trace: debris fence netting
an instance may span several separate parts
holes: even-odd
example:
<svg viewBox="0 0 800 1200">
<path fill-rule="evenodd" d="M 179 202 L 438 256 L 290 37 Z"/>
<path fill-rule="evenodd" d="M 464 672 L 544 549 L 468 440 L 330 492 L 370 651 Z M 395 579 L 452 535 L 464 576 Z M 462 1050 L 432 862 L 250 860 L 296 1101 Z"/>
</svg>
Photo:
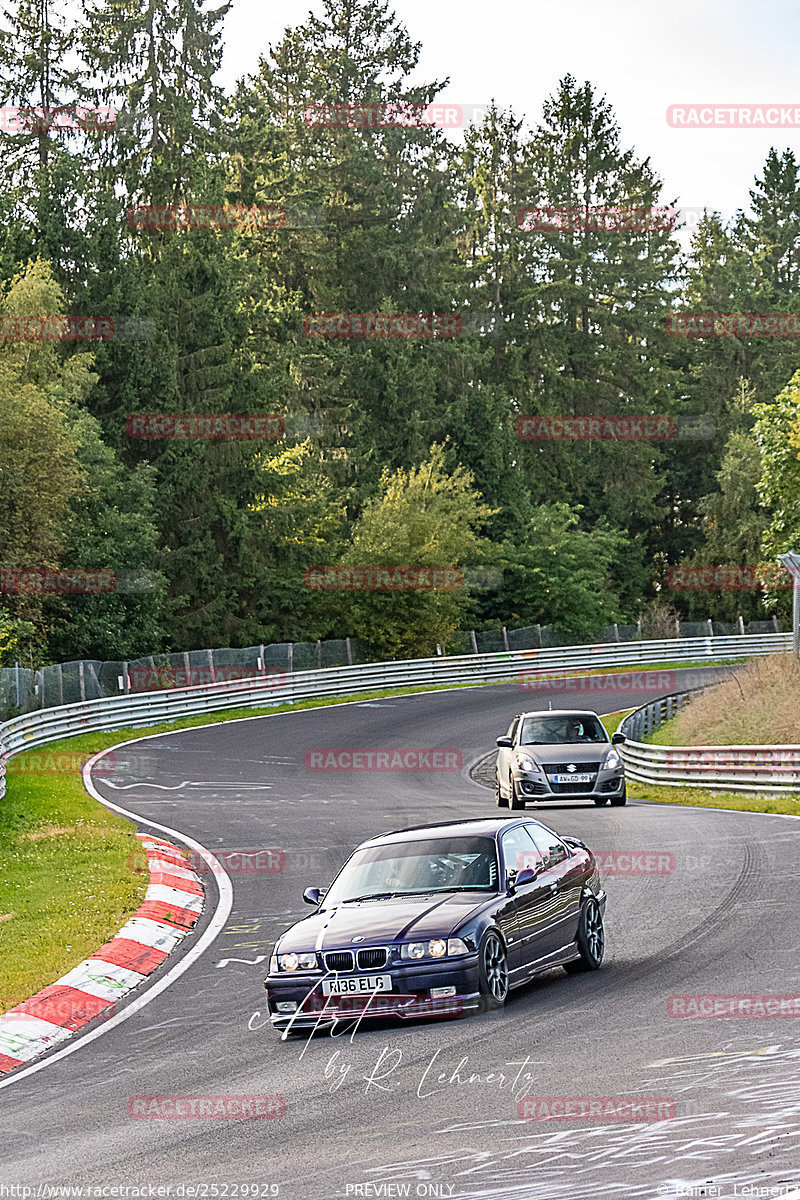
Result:
<svg viewBox="0 0 800 1200">
<path fill-rule="evenodd" d="M 118 695 L 260 678 L 265 676 L 378 661 L 365 642 L 353 637 L 310 642 L 286 643 L 156 654 L 130 661 L 83 660 L 44 666 L 36 670 L 20 665 L 0 669 L 0 721 L 21 713 Z M 451 655 L 500 653 L 585 644 L 586 636 L 571 636 L 553 626 L 534 625 L 520 628 L 460 632 L 453 634 L 447 646 L 438 651 Z M 673 630 L 648 630 L 636 625 L 613 625 L 604 627 L 596 635 L 597 644 L 678 637 L 730 636 L 782 632 L 778 620 L 727 622 L 708 621 L 679 623 Z"/>
</svg>

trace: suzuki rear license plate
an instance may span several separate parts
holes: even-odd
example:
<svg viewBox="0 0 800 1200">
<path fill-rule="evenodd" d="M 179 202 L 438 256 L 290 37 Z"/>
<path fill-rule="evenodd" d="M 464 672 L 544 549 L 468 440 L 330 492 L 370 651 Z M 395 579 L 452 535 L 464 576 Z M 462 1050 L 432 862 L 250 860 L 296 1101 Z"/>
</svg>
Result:
<svg viewBox="0 0 800 1200">
<path fill-rule="evenodd" d="M 321 986 L 322 994 L 326 996 L 335 995 L 371 994 L 377 992 L 388 992 L 392 990 L 392 984 L 391 975 L 382 975 L 351 977 L 328 979 L 322 981 Z"/>
<path fill-rule="evenodd" d="M 563 774 L 554 774 L 552 778 L 554 782 L 559 784 L 568 783 L 593 783 L 595 778 L 594 774 L 584 773 L 579 773 Z"/>
</svg>

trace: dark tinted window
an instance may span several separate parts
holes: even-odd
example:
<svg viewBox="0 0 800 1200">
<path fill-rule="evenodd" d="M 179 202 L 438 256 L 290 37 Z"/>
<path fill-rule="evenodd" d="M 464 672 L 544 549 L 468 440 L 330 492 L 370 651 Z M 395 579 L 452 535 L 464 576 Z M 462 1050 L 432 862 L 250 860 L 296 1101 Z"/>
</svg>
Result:
<svg viewBox="0 0 800 1200">
<path fill-rule="evenodd" d="M 540 826 L 530 824 L 527 828 L 542 857 L 545 867 L 553 866 L 569 857 L 569 852 L 567 848 L 557 835 Z"/>
<path fill-rule="evenodd" d="M 528 745 L 547 744 L 572 744 L 605 743 L 610 740 L 601 722 L 594 716 L 582 716 L 552 715 L 544 713 L 526 718 L 521 728 L 520 744 Z"/>
<path fill-rule="evenodd" d="M 501 839 L 505 871 L 507 875 L 511 872 L 518 872 L 527 868 L 537 869 L 541 866 L 540 856 L 529 834 L 526 826 L 519 826 L 505 832 Z"/>
<path fill-rule="evenodd" d="M 412 840 L 371 847 L 357 851 L 344 867 L 325 897 L 326 908 L 367 896 L 379 897 L 389 893 L 400 896 L 407 894 L 467 890 L 497 891 L 498 873 L 494 839 L 481 837 L 454 837 Z"/>
</svg>

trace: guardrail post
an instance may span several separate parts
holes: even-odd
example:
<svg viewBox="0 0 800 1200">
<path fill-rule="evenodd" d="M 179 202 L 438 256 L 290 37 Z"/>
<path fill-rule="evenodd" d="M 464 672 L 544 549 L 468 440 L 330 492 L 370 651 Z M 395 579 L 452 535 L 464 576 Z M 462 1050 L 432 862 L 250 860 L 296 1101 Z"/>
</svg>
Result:
<svg viewBox="0 0 800 1200">
<path fill-rule="evenodd" d="M 59 701 L 60 705 L 64 705 L 63 690 L 63 669 L 61 664 L 58 664 L 59 695 Z M 44 666 L 42 669 L 42 676 L 44 680 Z"/>
<path fill-rule="evenodd" d="M 712 619 L 709 618 L 707 621 L 708 633 L 710 637 L 714 637 L 713 628 L 713 624 Z"/>
<path fill-rule="evenodd" d="M 614 623 L 613 627 L 614 631 L 614 638 L 615 642 L 619 643 L 620 641 L 619 631 L 618 624 Z"/>
<path fill-rule="evenodd" d="M 287 648 L 287 667 L 288 673 L 293 673 L 293 643 L 288 643 Z M 263 650 L 262 653 L 263 656 Z"/>
<path fill-rule="evenodd" d="M 738 620 L 739 628 L 739 632 L 741 636 L 745 636 L 745 631 L 743 617 L 742 615 L 739 615 Z"/>
<path fill-rule="evenodd" d="M 772 619 L 774 627 L 776 633 L 780 633 L 780 629 L 777 617 L 774 613 Z"/>
<path fill-rule="evenodd" d="M 478 651 L 475 631 L 471 629 L 470 635 L 473 653 L 477 655 Z"/>
<path fill-rule="evenodd" d="M 82 702 L 86 700 L 85 677 L 84 660 L 79 660 L 79 684 L 80 698 Z"/>
<path fill-rule="evenodd" d="M 19 709 L 21 705 L 20 692 L 19 669 L 18 660 L 15 664 L 15 679 L 16 701 L 16 708 Z"/>
<path fill-rule="evenodd" d="M 123 662 L 123 694 L 128 695 L 130 690 L 129 671 L 129 663 L 127 660 Z"/>
<path fill-rule="evenodd" d="M 507 633 L 507 629 L 504 625 L 502 628 L 503 639 L 505 651 L 509 653 L 509 645 Z"/>
<path fill-rule="evenodd" d="M 345 640 L 346 644 L 346 648 L 347 660 L 349 666 L 353 665 L 351 642 L 349 636 Z"/>
<path fill-rule="evenodd" d="M 189 656 L 188 652 L 183 652 L 183 657 L 185 677 L 185 686 L 191 686 L 191 680 Z"/>
<path fill-rule="evenodd" d="M 321 669 L 322 664 L 322 660 L 321 641 L 317 639 L 316 646 L 316 655 L 317 669 Z"/>
</svg>

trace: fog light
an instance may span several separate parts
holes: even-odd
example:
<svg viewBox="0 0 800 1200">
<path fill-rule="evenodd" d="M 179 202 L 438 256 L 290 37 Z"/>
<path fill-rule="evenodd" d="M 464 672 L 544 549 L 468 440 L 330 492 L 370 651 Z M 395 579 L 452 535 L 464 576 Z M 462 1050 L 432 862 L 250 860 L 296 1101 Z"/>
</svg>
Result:
<svg viewBox="0 0 800 1200">
<path fill-rule="evenodd" d="M 276 1010 L 281 1013 L 291 1013 L 295 1012 L 298 1006 L 296 1001 L 283 1001 L 276 1004 Z"/>
<path fill-rule="evenodd" d="M 456 992 L 456 988 L 452 986 L 447 987 L 431 988 L 430 993 L 431 998 L 439 998 L 455 996 Z"/>
</svg>

